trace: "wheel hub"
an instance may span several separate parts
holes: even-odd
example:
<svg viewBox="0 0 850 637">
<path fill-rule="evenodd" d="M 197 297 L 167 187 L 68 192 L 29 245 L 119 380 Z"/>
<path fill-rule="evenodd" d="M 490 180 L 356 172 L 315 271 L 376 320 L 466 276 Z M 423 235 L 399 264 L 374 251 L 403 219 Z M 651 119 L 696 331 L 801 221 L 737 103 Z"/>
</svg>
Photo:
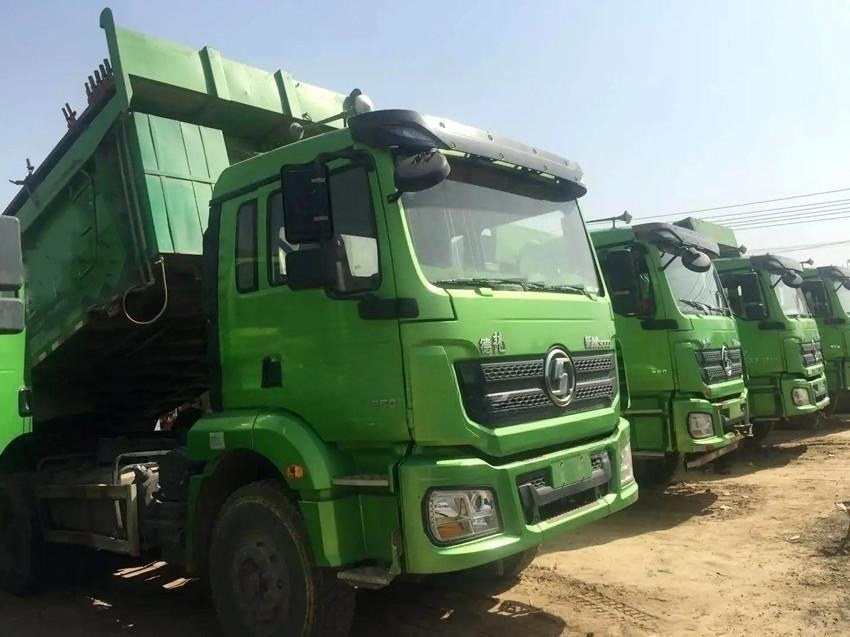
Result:
<svg viewBox="0 0 850 637">
<path fill-rule="evenodd" d="M 255 538 L 244 545 L 237 551 L 234 557 L 232 578 L 234 593 L 239 605 L 244 609 L 246 617 L 253 622 L 264 624 L 274 621 L 275 618 L 287 613 L 291 589 L 286 565 L 273 543 L 265 539 Z"/>
</svg>

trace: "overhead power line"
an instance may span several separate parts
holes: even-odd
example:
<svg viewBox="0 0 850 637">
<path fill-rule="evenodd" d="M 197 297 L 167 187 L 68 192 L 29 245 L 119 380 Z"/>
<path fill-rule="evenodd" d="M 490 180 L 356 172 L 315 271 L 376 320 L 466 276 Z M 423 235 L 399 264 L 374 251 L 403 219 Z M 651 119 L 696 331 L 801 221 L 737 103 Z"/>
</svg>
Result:
<svg viewBox="0 0 850 637">
<path fill-rule="evenodd" d="M 832 221 L 844 219 L 850 219 L 850 207 L 841 211 L 834 211 L 840 213 L 836 216 L 829 216 L 801 219 L 797 219 L 773 221 L 769 221 L 753 222 L 753 225 L 742 224 L 727 226 L 734 230 L 749 230 L 765 228 L 769 228 L 792 225 L 797 225 L 807 223 L 813 223 L 825 221 Z"/>
<path fill-rule="evenodd" d="M 698 213 L 729 209 L 776 202 L 837 193 L 850 191 L 850 187 L 837 189 L 789 196 L 771 199 L 724 205 L 720 206 L 671 212 L 651 216 L 654 218 L 665 218 L 690 215 Z"/>
<path fill-rule="evenodd" d="M 773 253 L 794 252 L 811 250 L 829 247 L 835 247 L 843 245 L 850 245 L 850 239 L 843 240 L 828 242 L 819 242 L 813 243 L 771 247 L 763 249 L 759 249 L 755 251 L 760 253 L 769 252 Z"/>
<path fill-rule="evenodd" d="M 732 219 L 717 219 L 710 216 L 703 219 L 726 226 L 733 226 L 743 223 L 747 223 L 763 221 L 770 221 L 786 219 L 804 219 L 834 212 L 839 212 L 850 208 L 850 203 L 845 203 L 841 204 L 832 204 L 818 208 L 814 208 L 803 210 L 795 210 L 764 213 L 757 215 L 741 215 Z"/>
<path fill-rule="evenodd" d="M 741 211 L 733 213 L 727 213 L 716 215 L 708 215 L 703 218 L 710 220 L 735 219 L 745 216 L 748 217 L 758 216 L 780 212 L 795 211 L 806 211 L 818 208 L 850 203 L 850 198 L 846 199 L 840 199 L 781 207 L 767 208 L 749 211 Z"/>
</svg>

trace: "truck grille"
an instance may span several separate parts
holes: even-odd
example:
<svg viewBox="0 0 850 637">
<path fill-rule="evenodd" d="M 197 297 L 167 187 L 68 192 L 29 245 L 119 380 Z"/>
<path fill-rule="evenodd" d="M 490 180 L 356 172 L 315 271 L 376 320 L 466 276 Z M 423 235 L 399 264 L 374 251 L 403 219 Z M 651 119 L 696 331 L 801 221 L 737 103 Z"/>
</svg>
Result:
<svg viewBox="0 0 850 637">
<path fill-rule="evenodd" d="M 571 354 L 575 376 L 575 386 L 572 400 L 564 407 L 557 405 L 550 397 L 546 389 L 544 364 L 545 355 L 524 358 L 472 360 L 458 362 L 455 367 L 466 412 L 472 420 L 484 425 L 495 427 L 609 407 L 617 393 L 616 359 L 614 352 L 579 352 Z"/>
<path fill-rule="evenodd" d="M 823 357 L 820 340 L 818 339 L 812 339 L 809 341 L 803 341 L 801 344 L 801 354 L 803 365 L 807 367 L 823 362 Z"/>
<path fill-rule="evenodd" d="M 707 384 L 739 379 L 743 376 L 742 350 L 739 346 L 729 348 L 705 349 L 696 351 L 696 357 L 703 381 Z"/>
</svg>

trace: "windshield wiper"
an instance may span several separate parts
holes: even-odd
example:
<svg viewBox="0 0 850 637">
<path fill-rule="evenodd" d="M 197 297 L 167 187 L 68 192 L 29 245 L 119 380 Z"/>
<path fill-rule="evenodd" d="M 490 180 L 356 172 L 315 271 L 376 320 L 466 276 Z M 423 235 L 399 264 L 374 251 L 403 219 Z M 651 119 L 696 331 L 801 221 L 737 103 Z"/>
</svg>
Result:
<svg viewBox="0 0 850 637">
<path fill-rule="evenodd" d="M 690 299 L 683 299 L 679 298 L 678 301 L 696 309 L 702 311 L 706 311 L 710 313 L 715 311 L 721 314 L 725 314 L 722 308 L 715 307 L 707 303 Z"/>
<path fill-rule="evenodd" d="M 494 285 L 517 285 L 527 290 L 528 280 L 520 278 L 480 277 L 482 278 L 459 278 L 439 280 L 432 282 L 436 285 L 451 286 L 488 287 Z"/>
<path fill-rule="evenodd" d="M 585 295 L 589 298 L 593 298 L 591 294 L 583 284 L 561 284 L 553 285 L 537 282 L 528 282 L 529 287 L 536 290 L 547 291 L 560 292 Z"/>
</svg>

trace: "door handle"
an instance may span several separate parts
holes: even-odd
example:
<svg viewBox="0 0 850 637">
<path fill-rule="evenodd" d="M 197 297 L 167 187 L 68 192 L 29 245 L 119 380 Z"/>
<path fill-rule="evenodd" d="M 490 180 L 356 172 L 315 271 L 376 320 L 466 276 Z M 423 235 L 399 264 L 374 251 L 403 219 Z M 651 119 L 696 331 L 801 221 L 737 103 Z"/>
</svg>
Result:
<svg viewBox="0 0 850 637">
<path fill-rule="evenodd" d="M 267 388 L 282 387 L 282 364 L 279 356 L 265 356 L 262 360 L 261 388 Z"/>
</svg>

